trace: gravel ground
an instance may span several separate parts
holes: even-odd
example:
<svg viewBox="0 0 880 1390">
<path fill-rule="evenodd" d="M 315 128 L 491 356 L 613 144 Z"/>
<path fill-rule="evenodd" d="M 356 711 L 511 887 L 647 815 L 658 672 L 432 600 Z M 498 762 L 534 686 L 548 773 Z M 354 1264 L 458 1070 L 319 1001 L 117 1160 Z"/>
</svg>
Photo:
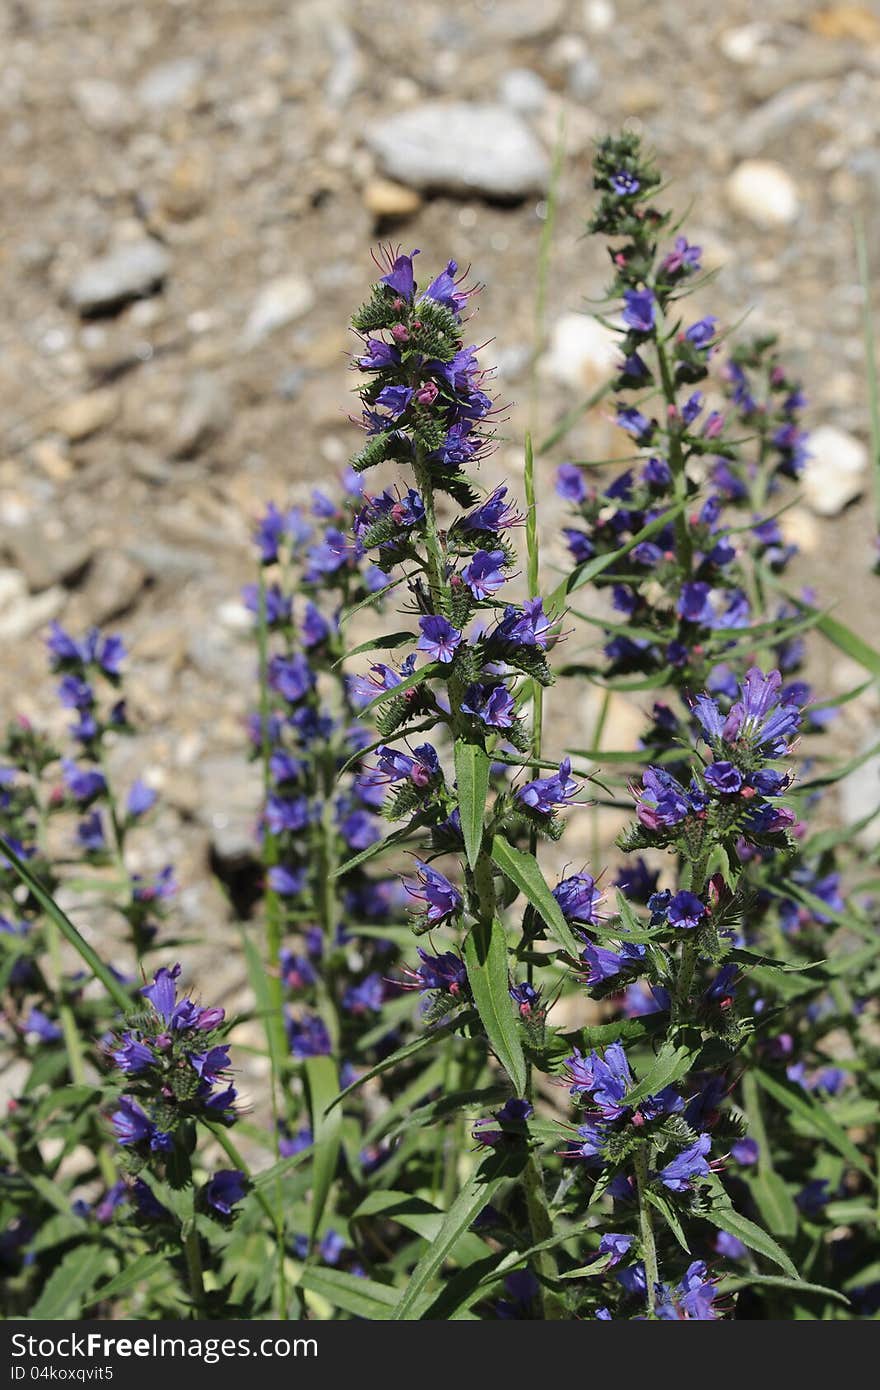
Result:
<svg viewBox="0 0 880 1390">
<path fill-rule="evenodd" d="M 341 468 L 357 437 L 347 420 L 346 322 L 370 275 L 369 249 L 380 236 L 421 248 L 424 263 L 470 262 L 484 286 L 476 332 L 510 407 L 506 441 L 486 469 L 486 484 L 503 478 L 519 489 L 537 270 L 549 160 L 564 116 L 566 152 L 550 272 L 540 406 L 530 416 L 539 434 L 598 381 L 607 346 L 581 311 L 602 291 L 603 249 L 583 239 L 592 141 L 629 119 L 651 140 L 718 278 L 696 308 L 779 331 L 807 385 L 822 443 L 792 524 L 803 549 L 799 575 L 872 640 L 880 639 L 880 606 L 869 597 L 872 530 L 854 219 L 876 226 L 880 187 L 880 10 L 870 5 L 690 0 L 483 0 L 479 3 L 216 0 L 9 0 L 0 12 L 0 120 L 3 130 L 0 371 L 0 695 L 4 709 L 52 719 L 40 634 L 51 616 L 75 626 L 112 621 L 133 648 L 132 708 L 145 733 L 116 754 L 124 768 L 144 767 L 166 796 L 155 847 L 143 847 L 144 862 L 179 860 L 188 922 L 224 921 L 227 908 L 208 871 L 212 851 L 230 863 L 246 851 L 255 805 L 254 783 L 241 771 L 241 719 L 252 697 L 253 665 L 236 593 L 252 575 L 248 539 L 253 518 L 267 498 L 302 497 Z M 600 411 L 582 424 L 565 445 L 572 457 L 606 456 L 613 431 Z M 840 733 L 855 748 L 877 722 L 873 696 L 847 705 Z M 826 649 L 814 671 L 826 692 L 854 684 L 852 666 Z M 608 740 L 634 735 L 640 710 L 619 700 Z M 588 700 L 574 714 L 555 711 L 557 732 L 582 735 Z M 548 560 L 563 558 L 551 528 L 560 514 L 551 502 L 545 518 Z M 875 798 L 876 768 L 851 796 L 851 809 Z M 543 461 L 549 489 L 560 451 Z"/>
</svg>

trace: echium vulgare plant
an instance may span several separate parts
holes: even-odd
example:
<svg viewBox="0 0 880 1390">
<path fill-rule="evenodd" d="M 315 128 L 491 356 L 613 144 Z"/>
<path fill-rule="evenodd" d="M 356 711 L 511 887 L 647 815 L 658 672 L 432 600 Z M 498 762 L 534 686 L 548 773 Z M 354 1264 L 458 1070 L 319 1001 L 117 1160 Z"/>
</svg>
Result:
<svg viewBox="0 0 880 1390">
<path fill-rule="evenodd" d="M 111 1292 L 129 1261 L 165 1245 L 175 1274 L 156 1305 L 170 1315 L 206 1309 L 200 1229 L 224 1226 L 247 1187 L 244 1170 L 227 1168 L 206 1175 L 197 1190 L 192 1172 L 197 1120 L 224 1127 L 234 1119 L 223 1009 L 201 1009 L 175 989 L 181 966 L 156 970 L 152 984 L 139 990 L 147 953 L 168 947 L 159 929 L 176 886 L 170 864 L 147 876 L 131 870 L 127 839 L 152 811 L 157 795 L 140 777 L 132 781 L 123 799 L 117 795 L 109 766 L 112 740 L 132 733 L 124 691 L 125 648 L 120 638 L 92 629 L 80 640 L 53 623 L 47 644 L 61 704 L 70 715 L 71 756 L 65 756 L 31 723 L 19 719 L 7 729 L 0 801 L 0 882 L 5 900 L 0 925 L 4 1075 L 9 1078 L 0 1185 L 0 1250 L 12 1307 L 48 1317 L 70 1310 L 102 1284 Z M 55 900 L 63 888 L 80 920 L 100 908 L 103 929 L 117 915 L 128 929 L 99 955 Z M 84 970 L 70 971 L 68 945 L 79 953 Z M 122 1095 L 109 1074 L 118 1069 L 127 1079 Z"/>
<path fill-rule="evenodd" d="M 76 753 L 66 758 L 28 724 L 13 725 L 0 772 L 0 995 L 8 1117 L 0 1135 L 0 1256 L 9 1313 L 37 1317 L 698 1320 L 877 1316 L 878 854 L 813 814 L 820 797 L 864 759 L 835 763 L 833 711 L 802 679 L 807 637 L 822 635 L 877 678 L 880 657 L 790 583 L 786 508 L 807 451 L 803 395 L 769 339 L 734 346 L 717 318 L 684 313 L 688 293 L 705 288 L 699 253 L 659 203 L 660 176 L 631 134 L 598 146 L 594 230 L 612 241 L 608 326 L 620 335 L 621 363 L 611 386 L 628 453 L 610 484 L 595 461 L 564 464 L 557 485 L 574 510 L 566 534 L 575 567 L 549 592 L 541 583 L 534 452 L 527 440 L 521 503 L 506 482 L 478 483 L 502 421 L 468 326 L 475 289 L 452 263 L 421 281 L 417 252 L 381 251 L 377 281 L 355 318 L 352 364 L 365 438 L 337 493 L 315 492 L 306 507 L 270 505 L 256 525 L 259 581 L 246 591 L 259 653 L 259 701 L 245 741 L 264 778 L 258 831 L 261 881 L 231 884 L 251 994 L 241 1017 L 189 989 L 162 920 L 175 875 L 147 844 L 153 793 L 134 775 L 118 791 L 116 743 L 127 731 L 119 640 L 52 629 L 48 644 Z M 598 687 L 597 729 L 550 750 L 555 702 L 580 711 L 584 678 Z M 602 749 L 612 699 L 644 698 L 647 729 L 635 748 Z M 629 822 L 606 863 L 599 833 L 609 808 Z"/>
<path fill-rule="evenodd" d="M 621 365 L 614 383 L 617 420 L 642 450 L 611 483 L 588 485 L 584 464 L 561 466 L 556 490 L 578 509 L 578 526 L 565 532 L 577 568 L 566 584 L 571 592 L 600 557 L 600 577 L 622 622 L 589 615 L 605 637 L 605 663 L 588 668 L 604 688 L 603 711 L 614 688 L 658 692 L 639 752 L 612 754 L 619 762 L 642 763 L 642 830 L 623 844 L 635 847 L 651 814 L 692 819 L 706 812 L 688 801 L 689 751 L 695 742 L 732 728 L 755 661 L 777 666 L 776 696 L 782 708 L 801 708 L 801 728 L 812 735 L 825 731 L 837 712 L 798 677 L 809 629 L 819 628 L 849 655 L 864 658 L 865 647 L 816 610 L 811 592 L 795 598 L 781 590 L 779 577 L 796 551 L 778 523 L 810 448 L 800 419 L 806 403 L 799 385 L 782 365 L 772 336 L 728 348 L 713 316 L 689 323 L 681 302 L 699 281 L 701 251 L 670 227 L 671 218 L 650 202 L 659 180 L 637 140 L 629 136 L 604 142 L 595 161 L 600 204 L 591 229 L 610 236 L 614 280 L 609 296 L 620 310 Z M 748 1118 L 750 1137 L 735 1148 L 739 1202 L 779 1238 L 809 1279 L 854 1291 L 854 1306 L 871 1307 L 871 1280 L 859 1282 L 876 1258 L 876 1236 L 863 1204 L 871 1189 L 871 1130 L 857 1146 L 846 1128 L 871 1116 L 870 1105 L 856 1095 L 860 1057 L 873 1056 L 869 1002 L 876 992 L 877 975 L 869 943 L 876 932 L 869 898 L 844 903 L 838 852 L 850 833 L 822 830 L 810 834 L 800 817 L 792 814 L 789 833 L 763 845 L 746 835 L 735 837 L 719 866 L 729 880 L 733 863 L 747 909 L 738 928 L 741 984 L 759 1021 L 739 1060 L 732 1093 Z M 709 774 L 730 818 L 741 815 L 755 791 L 737 766 L 718 756 Z M 635 970 L 619 1000 L 626 1013 L 639 1015 L 662 1007 Z M 754 1287 L 742 1306 L 803 1309 L 805 1295 L 795 1287 L 766 1286 L 763 1306 Z M 808 807 L 847 770 L 844 766 L 787 788 L 795 806 Z M 626 892 L 657 890 L 660 869 L 621 872 Z M 708 412 L 699 382 L 716 391 L 718 408 Z M 781 960 L 785 972 L 765 969 L 767 957 Z M 713 698 L 694 697 L 703 683 Z M 602 761 L 601 748 L 582 750 Z M 736 1250 L 724 1233 L 725 1254 Z"/>
<path fill-rule="evenodd" d="M 416 933 L 435 932 L 460 949 L 421 951 L 417 974 L 434 997 L 425 1044 L 469 1034 L 458 1053 L 463 1106 L 485 1071 L 474 1044 L 482 1034 L 513 1088 L 492 1119 L 476 1123 L 473 1139 L 489 1153 L 450 1207 L 446 1221 L 478 1218 L 508 1250 L 502 1273 L 527 1266 L 516 1297 L 500 1315 L 562 1317 L 594 1309 L 599 1315 L 717 1317 L 713 1280 L 703 1260 L 714 1249 L 707 1231 L 719 1227 L 795 1272 L 774 1240 L 735 1210 L 716 1173 L 743 1132 L 742 1116 L 725 1102 L 729 1072 L 753 1022 L 735 1006 L 737 970 L 730 961 L 743 908 L 733 846 L 740 838 L 765 847 L 783 844 L 794 815 L 780 803 L 790 778 L 776 767 L 800 718 L 796 705 L 779 701 L 779 673 L 750 672 L 722 746 L 714 729 L 705 759 L 683 785 L 660 770 L 641 792 L 635 846 L 676 847 L 683 865 L 675 890 L 652 895 L 646 918 L 620 893 L 613 913 L 603 914 L 595 879 L 585 871 L 567 876 L 551 893 L 534 857 L 538 837 L 557 838 L 580 788 L 569 763 L 543 764 L 534 727 L 524 727 L 524 708 L 537 686 L 551 683 L 547 657 L 560 631 L 535 589 L 534 535 L 528 528 L 530 599 L 519 605 L 503 593 L 517 562 L 508 531 L 520 519 L 504 488 L 480 500 L 470 470 L 487 449 L 493 408 L 474 350 L 464 345 L 461 322 L 470 297 L 450 266 L 419 292 L 412 256 L 388 254 L 386 272 L 352 322 L 364 341 L 354 365 L 367 379 L 361 391 L 368 442 L 353 463 L 360 471 L 392 458 L 408 469 L 398 489 L 367 500 L 354 532 L 389 574 L 400 568 L 416 629 L 403 665 L 372 667 L 380 736 L 377 764 L 395 788 L 384 809 L 391 820 L 406 822 L 385 844 L 422 842 L 407 889 L 422 908 L 414 922 Z M 549 1023 L 549 995 L 573 972 L 600 998 L 639 976 L 650 984 L 659 1009 L 647 1018 L 559 1034 Z M 541 1075 L 563 1078 L 588 1112 L 575 1137 L 560 1122 L 538 1121 L 533 1108 Z M 449 1310 L 451 1295 L 426 1303 L 439 1262 L 435 1245 L 419 1261 L 396 1310 L 402 1318 Z M 550 1189 L 544 1147 L 555 1142 L 577 1167 Z M 491 761 L 532 771 L 489 798 Z M 509 941 L 508 911 L 519 892 L 528 902 L 518 939 Z M 460 1292 L 467 1305 L 478 1301 L 487 1282 L 463 1273 Z M 744 790 L 734 810 L 724 798 L 723 773 Z M 604 1205 L 614 1200 L 618 1231 L 603 1234 Z M 586 1244 L 597 1257 L 578 1272 L 576 1250 Z M 406 742 L 430 720 L 435 741 Z M 440 513 L 444 493 L 459 510 Z"/>
<path fill-rule="evenodd" d="M 276 1008 L 266 1017 L 275 1074 L 278 1151 L 287 1158 L 308 1150 L 318 1125 L 313 1112 L 399 1044 L 410 1006 L 396 981 L 395 923 L 403 921 L 406 897 L 396 878 L 372 874 L 365 860 L 382 835 L 378 809 L 384 799 L 385 781 L 361 754 L 376 732 L 357 716 L 363 702 L 345 669 L 344 622 L 383 588 L 387 580 L 351 534 L 354 514 L 362 504 L 362 479 L 350 470 L 343 480 L 341 501 L 316 488 L 309 508 L 268 506 L 254 533 L 261 567 L 261 581 L 244 592 L 255 617 L 260 650 L 260 708 L 250 720 L 255 755 L 262 761 L 265 792 L 260 827 L 268 936 L 267 986 Z M 360 1179 L 388 1159 L 388 1144 L 368 1138 L 347 1161 L 347 1201 L 335 1194 L 336 1219 L 357 1208 Z M 341 1240 L 332 1225 L 320 1230 L 326 1187 L 315 1184 L 309 1216 L 312 1236 L 320 1233 L 319 1257 L 338 1266 Z M 355 1095 L 352 1117 L 368 1136 L 377 1114 Z M 297 1233 L 296 1252 L 309 1249 L 309 1238 Z M 338 867 L 353 858 L 357 861 L 339 875 Z"/>
</svg>

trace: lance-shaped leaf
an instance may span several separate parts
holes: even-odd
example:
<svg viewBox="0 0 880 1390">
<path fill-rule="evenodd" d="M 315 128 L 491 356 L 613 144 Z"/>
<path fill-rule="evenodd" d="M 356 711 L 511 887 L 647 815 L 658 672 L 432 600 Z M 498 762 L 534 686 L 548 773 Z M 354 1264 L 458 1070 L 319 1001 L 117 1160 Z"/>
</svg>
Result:
<svg viewBox="0 0 880 1390">
<path fill-rule="evenodd" d="M 454 749 L 454 759 L 461 825 L 467 859 L 471 869 L 475 867 L 482 843 L 485 808 L 489 784 L 490 760 L 485 750 L 477 745 L 456 741 Z"/>
<path fill-rule="evenodd" d="M 509 1075 L 518 1096 L 524 1094 L 526 1083 L 526 1066 L 509 989 L 508 950 L 503 923 L 496 917 L 487 931 L 485 924 L 477 924 L 467 938 L 464 954 L 472 994 L 491 1047 Z"/>
<path fill-rule="evenodd" d="M 546 881 L 534 856 L 518 849 L 499 836 L 495 836 L 492 845 L 492 860 L 505 876 L 523 893 L 564 949 L 576 958 L 579 953 L 580 947 Z"/>
</svg>

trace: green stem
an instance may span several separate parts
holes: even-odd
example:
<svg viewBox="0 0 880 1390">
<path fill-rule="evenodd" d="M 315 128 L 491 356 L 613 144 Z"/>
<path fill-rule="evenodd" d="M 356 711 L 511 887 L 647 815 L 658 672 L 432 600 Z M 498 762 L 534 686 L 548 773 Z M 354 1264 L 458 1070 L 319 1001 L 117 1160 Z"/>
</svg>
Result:
<svg viewBox="0 0 880 1390">
<path fill-rule="evenodd" d="M 659 1271 L 650 1208 L 646 1196 L 648 1180 L 648 1160 L 646 1146 L 643 1145 L 637 1150 L 634 1161 L 636 1180 L 642 1254 L 645 1269 L 649 1318 L 654 1318 L 656 1310 L 656 1290 L 659 1283 Z"/>
<path fill-rule="evenodd" d="M 195 1313 L 198 1318 L 204 1317 L 205 1295 L 199 1237 L 195 1222 L 195 1215 L 185 1223 L 182 1233 L 184 1254 L 186 1262 L 190 1295 Z"/>
</svg>

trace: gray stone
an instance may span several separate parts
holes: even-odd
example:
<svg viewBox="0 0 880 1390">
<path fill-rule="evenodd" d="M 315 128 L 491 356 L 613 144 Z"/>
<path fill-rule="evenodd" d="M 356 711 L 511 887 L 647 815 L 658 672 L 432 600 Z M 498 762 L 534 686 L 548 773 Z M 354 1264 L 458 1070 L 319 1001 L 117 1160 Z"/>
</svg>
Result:
<svg viewBox="0 0 880 1390">
<path fill-rule="evenodd" d="M 255 763 L 246 763 L 237 755 L 230 756 L 216 755 L 202 759 L 199 765 L 200 791 L 198 817 L 209 833 L 215 854 L 223 864 L 233 865 L 256 857 L 256 827 L 262 801 L 261 768 Z"/>
<path fill-rule="evenodd" d="M 107 550 L 99 552 L 91 565 L 86 586 L 81 596 L 87 615 L 87 621 L 100 625 L 117 619 L 132 608 L 142 593 L 148 577 L 143 567 L 122 550 Z"/>
<path fill-rule="evenodd" d="M 10 552 L 18 568 L 24 576 L 31 592 L 41 592 L 57 585 L 73 582 L 84 572 L 92 557 L 92 547 L 88 541 L 67 535 L 55 538 L 48 535 L 41 525 L 27 525 L 8 529 L 3 536 L 3 548 Z"/>
<path fill-rule="evenodd" d="M 105 255 L 88 263 L 74 278 L 68 289 L 68 299 L 82 315 L 113 311 L 130 301 L 153 293 L 160 287 L 167 275 L 171 265 L 169 253 L 162 244 L 153 238 L 145 238 L 120 245 Z"/>
<path fill-rule="evenodd" d="M 228 426 L 231 418 L 231 406 L 228 388 L 217 375 L 207 372 L 198 372 L 187 386 L 175 431 L 173 446 L 173 454 L 179 458 L 192 457 L 222 435 Z"/>
<path fill-rule="evenodd" d="M 833 84 L 814 82 L 796 84 L 782 91 L 750 113 L 738 126 L 733 141 L 734 152 L 742 158 L 763 153 L 772 142 L 779 139 L 794 127 L 801 128 L 808 120 L 817 118 L 824 112 L 826 99 L 833 91 Z"/>
<path fill-rule="evenodd" d="M 547 85 L 539 74 L 529 68 L 515 68 L 508 71 L 503 75 L 499 83 L 498 93 L 501 101 L 513 110 L 526 114 L 536 113 L 543 109 L 548 95 Z"/>
<path fill-rule="evenodd" d="M 392 178 L 421 189 L 442 191 L 463 196 L 476 194 L 501 201 L 517 201 L 546 190 L 549 178 L 549 163 L 545 152 L 527 125 L 503 105 L 456 102 L 428 102 L 400 112 L 374 125 L 366 135 L 384 170 Z"/>
<path fill-rule="evenodd" d="M 569 70 L 567 78 L 568 90 L 572 97 L 579 101 L 588 101 L 597 95 L 602 85 L 601 71 L 595 61 L 590 56 L 583 56 L 575 61 Z"/>
<path fill-rule="evenodd" d="M 312 308 L 315 298 L 313 289 L 304 278 L 294 273 L 269 282 L 259 293 L 247 321 L 244 332 L 244 347 L 252 347 L 278 330 L 304 315 Z"/>
<path fill-rule="evenodd" d="M 201 78 L 203 69 L 200 60 L 190 57 L 179 57 L 156 67 L 146 74 L 138 87 L 138 98 L 143 106 L 155 112 L 186 102 L 192 95 Z"/>
<path fill-rule="evenodd" d="M 130 128 L 134 119 L 134 111 L 129 95 L 115 82 L 99 78 L 84 78 L 74 83 L 73 92 L 76 103 L 86 123 L 93 129 L 100 132 L 118 133 Z"/>
</svg>

